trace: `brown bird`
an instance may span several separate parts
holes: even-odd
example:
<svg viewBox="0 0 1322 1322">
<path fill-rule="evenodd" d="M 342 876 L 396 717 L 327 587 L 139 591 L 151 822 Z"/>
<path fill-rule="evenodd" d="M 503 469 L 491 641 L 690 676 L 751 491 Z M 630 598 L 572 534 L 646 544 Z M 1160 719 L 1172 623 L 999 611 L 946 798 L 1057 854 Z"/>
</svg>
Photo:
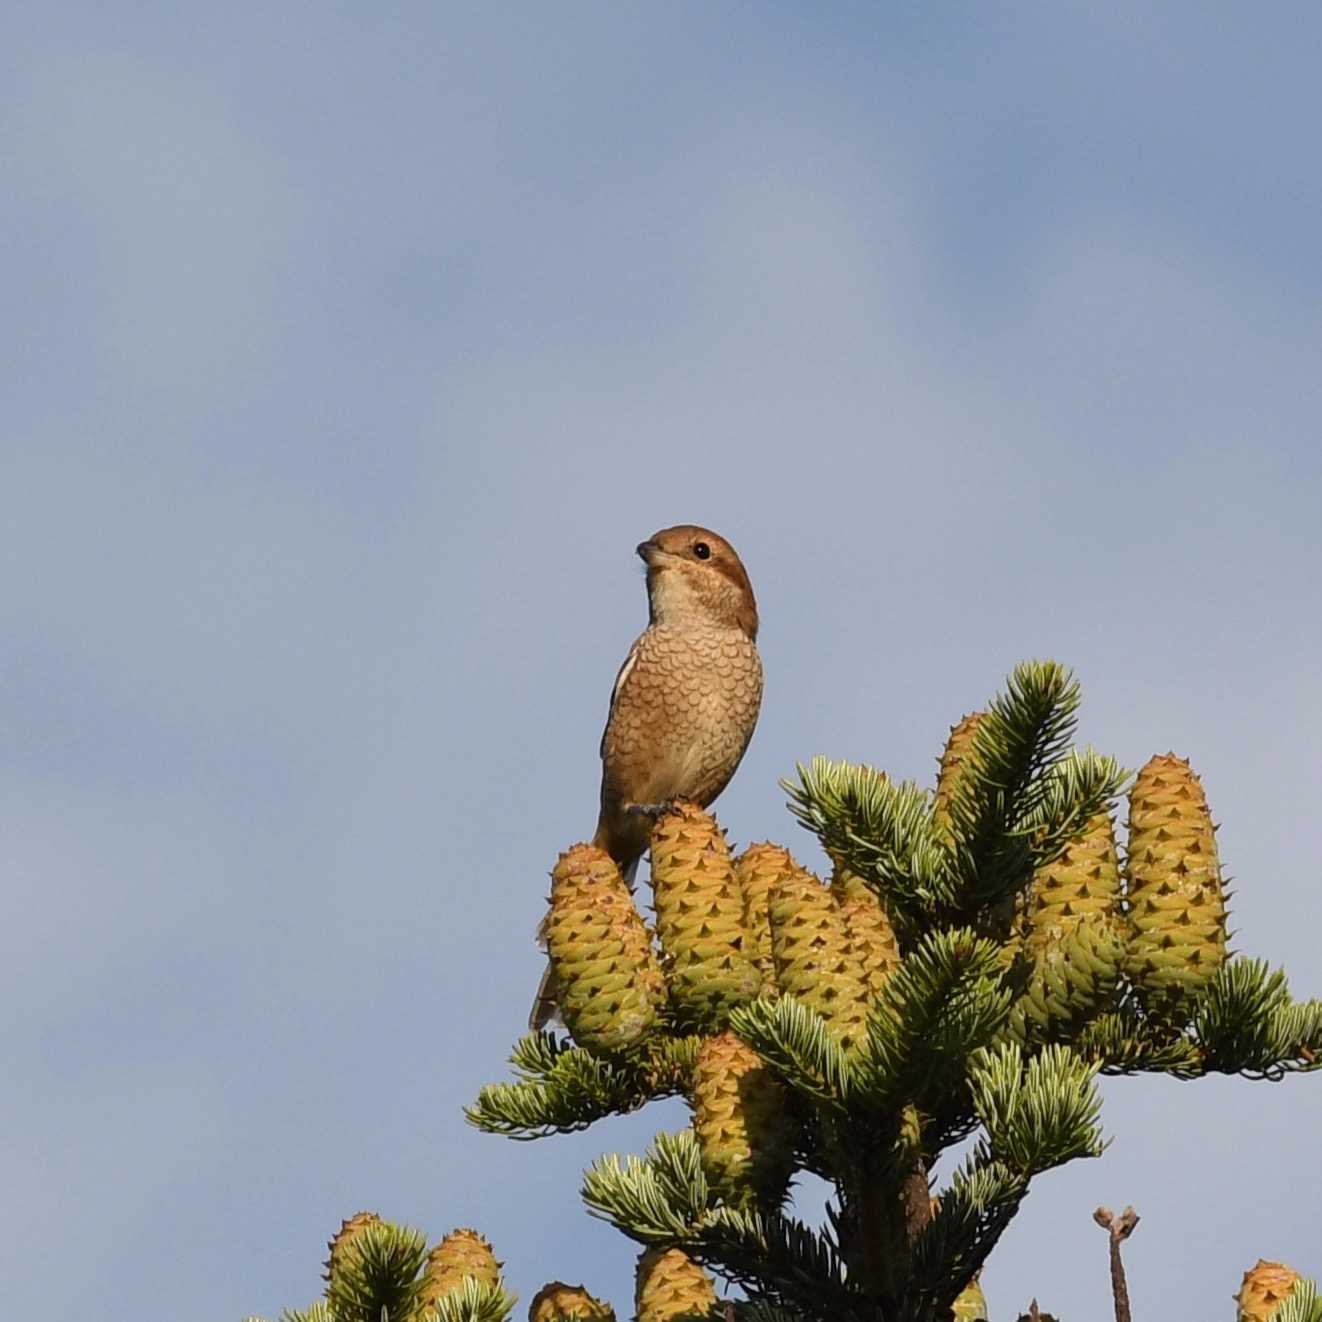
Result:
<svg viewBox="0 0 1322 1322">
<path fill-rule="evenodd" d="M 630 884 L 648 844 L 654 817 L 679 798 L 706 806 L 715 800 L 733 775 L 749 743 L 759 713 L 763 674 L 756 644 L 758 617 L 752 586 L 737 553 L 719 534 L 690 524 L 660 530 L 636 549 L 647 566 L 649 625 L 632 646 L 616 678 L 601 744 L 602 774 L 599 817 L 593 844 L 609 852 Z M 555 1013 L 554 987 L 549 965 L 530 1014 L 531 1029 L 542 1028 Z"/>
</svg>

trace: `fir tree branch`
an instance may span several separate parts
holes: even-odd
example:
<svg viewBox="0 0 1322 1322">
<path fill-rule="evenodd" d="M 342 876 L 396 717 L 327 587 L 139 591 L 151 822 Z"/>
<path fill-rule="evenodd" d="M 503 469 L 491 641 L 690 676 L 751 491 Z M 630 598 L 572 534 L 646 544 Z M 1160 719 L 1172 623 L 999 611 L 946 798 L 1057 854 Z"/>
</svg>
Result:
<svg viewBox="0 0 1322 1322">
<path fill-rule="evenodd" d="M 1240 1073 L 1248 1077 L 1278 1080 L 1288 1072 L 1305 1072 L 1322 1067 L 1322 1004 L 1316 1001 L 1293 1003 L 1284 970 L 1271 971 L 1265 961 L 1241 958 L 1225 963 L 1194 1007 L 1192 1030 L 1201 1047 L 1206 1072 Z"/>
<path fill-rule="evenodd" d="M 868 1047 L 853 1066 L 860 1093 L 878 1110 L 892 1110 L 904 1100 L 914 1100 L 921 1108 L 927 1096 L 945 1092 L 960 1083 L 969 1053 L 991 1040 L 1007 1016 L 1012 994 L 1000 986 L 1000 952 L 996 944 L 963 930 L 933 932 L 905 958 L 888 980 L 869 1017 Z"/>
<path fill-rule="evenodd" d="M 1101 1015 L 1083 1027 L 1071 1044 L 1082 1058 L 1098 1066 L 1100 1074 L 1123 1075 L 1141 1073 L 1165 1073 L 1181 1079 L 1193 1079 L 1205 1073 L 1201 1051 L 1197 1045 L 1184 1036 L 1171 1036 L 1156 1025 L 1142 1019 L 1130 1008 L 1122 1006 L 1119 1010 Z"/>
<path fill-rule="evenodd" d="M 797 764 L 799 783 L 781 781 L 790 799 L 790 811 L 806 828 L 817 834 L 825 850 L 875 887 L 893 921 L 903 928 L 917 921 L 926 910 L 951 892 L 946 859 L 931 824 L 929 794 L 908 781 L 897 784 L 871 767 L 815 757 L 808 767 Z"/>
<path fill-rule="evenodd" d="M 581 1194 L 591 1214 L 611 1223 L 631 1238 L 645 1244 L 683 1242 L 708 1209 L 710 1196 L 696 1141 L 691 1130 L 679 1135 L 658 1135 L 646 1157 L 605 1155 L 592 1164 L 585 1173 Z"/>
<path fill-rule="evenodd" d="M 484 1131 L 525 1141 L 583 1129 L 607 1115 L 628 1113 L 653 1100 L 683 1091 L 701 1039 L 697 1037 L 670 1038 L 656 1035 L 634 1051 L 608 1057 L 558 1042 L 551 1034 L 529 1034 L 516 1045 L 511 1060 L 524 1079 L 518 1083 L 485 1085 L 480 1091 L 477 1102 L 464 1110 L 469 1123 Z"/>
<path fill-rule="evenodd" d="M 762 999 L 732 1011 L 730 1028 L 769 1063 L 793 1089 L 809 1099 L 837 1111 L 843 1110 L 853 1090 L 854 1083 L 848 1059 L 838 1043 L 831 1037 L 821 1016 L 788 994 L 776 1000 Z"/>
<path fill-rule="evenodd" d="M 438 1300 L 434 1310 L 426 1314 L 425 1322 L 479 1322 L 503 1322 L 512 1314 L 518 1297 L 511 1294 L 500 1285 L 482 1281 L 467 1276 L 458 1287 L 449 1291 Z"/>
<path fill-rule="evenodd" d="M 985 1128 L 987 1153 L 1028 1178 L 1073 1159 L 1100 1156 L 1105 1147 L 1099 1122 L 1101 1099 L 1095 1084 L 1097 1068 L 1063 1045 L 1047 1046 L 1026 1061 L 1015 1043 L 1003 1043 L 994 1048 L 975 1051 L 969 1064 L 969 1081 L 974 1110 Z"/>
<path fill-rule="evenodd" d="M 1028 824 L 1044 817 L 1051 808 L 1051 779 L 1043 773 L 1062 756 L 1073 732 L 1081 688 L 1070 672 L 1054 661 L 1020 663 L 1008 679 L 1005 693 L 992 701 L 977 726 L 968 755 L 968 766 L 947 806 L 955 841 L 948 852 L 958 884 L 957 910 L 968 914 L 1006 895 L 1027 882 L 1032 860 L 1026 837 Z"/>
<path fill-rule="evenodd" d="M 326 1299 L 335 1322 L 379 1322 L 384 1311 L 391 1319 L 412 1317 L 420 1296 L 422 1285 L 418 1275 L 427 1253 L 425 1238 L 418 1231 L 384 1222 L 377 1222 L 361 1230 L 345 1243 L 328 1285 Z"/>
<path fill-rule="evenodd" d="M 1272 1315 L 1272 1322 L 1322 1322 L 1322 1301 L 1317 1284 L 1313 1279 L 1301 1277 L 1295 1283 L 1290 1294 Z"/>
<path fill-rule="evenodd" d="M 906 1320 L 940 1315 L 980 1268 L 1019 1208 L 1028 1187 L 1028 1177 L 993 1158 L 985 1151 L 975 1151 L 956 1173 L 949 1188 L 940 1193 L 938 1210 L 913 1243 L 911 1291 L 905 1314 Z"/>
</svg>

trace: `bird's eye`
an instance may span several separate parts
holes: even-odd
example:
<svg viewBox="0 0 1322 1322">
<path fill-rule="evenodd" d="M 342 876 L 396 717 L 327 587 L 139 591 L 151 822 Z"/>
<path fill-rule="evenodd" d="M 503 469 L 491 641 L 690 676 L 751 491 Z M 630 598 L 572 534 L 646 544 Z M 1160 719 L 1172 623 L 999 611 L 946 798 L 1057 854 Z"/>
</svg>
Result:
<svg viewBox="0 0 1322 1322">
<path fill-rule="evenodd" d="M 707 543 L 700 541 L 694 544 L 693 549 L 694 554 L 698 559 L 703 560 L 710 558 L 711 554 L 711 548 Z"/>
</svg>

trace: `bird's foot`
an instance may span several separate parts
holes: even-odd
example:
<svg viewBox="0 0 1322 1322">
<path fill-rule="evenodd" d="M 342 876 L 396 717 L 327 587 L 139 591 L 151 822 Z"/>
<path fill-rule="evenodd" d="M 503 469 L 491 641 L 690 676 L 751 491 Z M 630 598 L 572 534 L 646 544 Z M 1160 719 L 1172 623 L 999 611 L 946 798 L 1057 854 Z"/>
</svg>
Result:
<svg viewBox="0 0 1322 1322">
<path fill-rule="evenodd" d="M 649 817 L 653 822 L 667 813 L 673 811 L 679 800 L 675 799 L 670 799 L 657 803 L 645 804 L 635 803 L 627 805 L 626 812 L 631 815 Z"/>
</svg>

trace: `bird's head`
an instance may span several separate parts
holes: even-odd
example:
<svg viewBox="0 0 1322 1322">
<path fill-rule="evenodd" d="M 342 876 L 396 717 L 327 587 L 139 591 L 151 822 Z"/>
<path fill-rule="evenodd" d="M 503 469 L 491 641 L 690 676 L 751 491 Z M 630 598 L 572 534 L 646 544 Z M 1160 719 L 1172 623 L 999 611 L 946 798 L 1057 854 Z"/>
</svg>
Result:
<svg viewBox="0 0 1322 1322">
<path fill-rule="evenodd" d="M 637 547 L 637 553 L 646 563 L 650 615 L 653 623 L 676 623 L 695 616 L 740 629 L 754 640 L 759 626 L 756 603 L 749 578 L 736 552 L 723 537 L 707 529 L 692 525 L 681 525 L 661 530 Z"/>
</svg>

